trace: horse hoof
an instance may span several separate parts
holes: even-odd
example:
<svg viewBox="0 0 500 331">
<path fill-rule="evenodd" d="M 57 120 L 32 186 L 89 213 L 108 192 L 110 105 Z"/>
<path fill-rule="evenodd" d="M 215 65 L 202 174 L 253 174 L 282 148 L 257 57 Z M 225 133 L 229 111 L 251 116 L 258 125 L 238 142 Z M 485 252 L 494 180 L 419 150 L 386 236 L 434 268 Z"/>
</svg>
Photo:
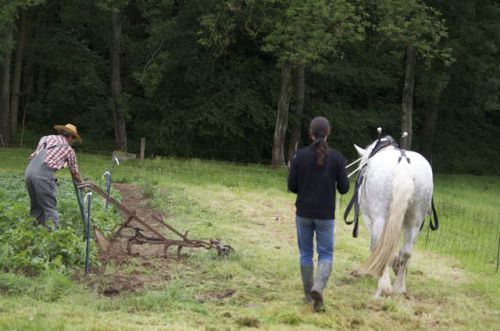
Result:
<svg viewBox="0 0 500 331">
<path fill-rule="evenodd" d="M 388 297 L 395 292 L 392 291 L 392 289 L 386 289 L 384 290 L 377 290 L 377 291 L 374 296 L 375 299 L 379 299 L 383 297 Z"/>
<path fill-rule="evenodd" d="M 407 291 L 406 292 L 406 288 L 393 288 L 393 293 L 399 295 L 405 295 Z"/>
</svg>

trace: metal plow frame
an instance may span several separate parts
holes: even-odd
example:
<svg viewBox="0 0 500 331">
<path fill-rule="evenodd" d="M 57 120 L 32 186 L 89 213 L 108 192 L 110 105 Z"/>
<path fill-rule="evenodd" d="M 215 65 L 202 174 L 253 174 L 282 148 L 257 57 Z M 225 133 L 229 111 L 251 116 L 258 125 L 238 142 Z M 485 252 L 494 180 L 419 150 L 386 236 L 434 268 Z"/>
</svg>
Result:
<svg viewBox="0 0 500 331">
<path fill-rule="evenodd" d="M 231 246 L 223 244 L 218 240 L 212 239 L 207 241 L 199 240 L 192 240 L 187 237 L 188 231 L 183 234 L 164 221 L 161 215 L 153 215 L 152 218 L 156 224 L 160 224 L 168 230 L 180 237 L 179 240 L 170 239 L 166 237 L 147 223 L 142 218 L 138 216 L 136 211 L 129 209 L 102 190 L 92 182 L 87 182 L 78 186 L 79 189 L 88 188 L 105 198 L 107 203 L 111 203 L 126 215 L 127 219 L 114 234 L 111 240 L 112 241 L 119 237 L 128 238 L 127 247 L 127 254 L 132 255 L 132 245 L 154 244 L 152 245 L 164 245 L 163 256 L 168 259 L 168 249 L 173 246 L 177 246 L 177 258 L 180 258 L 182 248 L 186 247 L 193 248 L 216 249 L 219 256 L 226 256 L 235 250 Z M 139 227 L 130 225 L 132 221 L 135 221 L 154 234 L 154 236 L 147 236 L 143 233 L 145 230 Z M 134 230 L 134 235 L 127 235 L 120 233 L 127 228 Z"/>
</svg>

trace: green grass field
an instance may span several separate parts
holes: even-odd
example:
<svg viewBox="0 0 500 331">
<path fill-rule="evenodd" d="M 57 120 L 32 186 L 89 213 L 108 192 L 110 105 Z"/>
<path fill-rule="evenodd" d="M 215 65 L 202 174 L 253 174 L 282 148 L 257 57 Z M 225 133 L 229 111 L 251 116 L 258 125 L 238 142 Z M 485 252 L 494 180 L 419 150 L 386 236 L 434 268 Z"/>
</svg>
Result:
<svg viewBox="0 0 500 331">
<path fill-rule="evenodd" d="M 125 162 L 113 170 L 114 181 L 140 185 L 151 199 L 154 207 L 163 211 L 168 222 L 182 231 L 188 231 L 191 238 L 219 238 L 234 247 L 235 253 L 223 260 L 213 251 L 191 250 L 180 260 L 155 260 L 155 268 L 143 269 L 138 258 L 126 266 L 109 266 L 104 273 L 112 274 L 120 270 L 134 276 L 155 279 L 134 292 L 124 292 L 112 297 L 101 295 L 99 275 L 82 276 L 80 268 L 62 273 L 48 270 L 35 277 L 26 277 L 18 274 L 0 273 L 0 330 L 231 330 L 257 327 L 272 330 L 314 330 L 327 329 L 350 330 L 496 330 L 500 324 L 500 274 L 496 272 L 496 254 L 498 227 L 500 178 L 453 175 L 436 175 L 435 201 L 441 217 L 441 230 L 430 234 L 426 244 L 426 227 L 422 232 L 408 271 L 408 295 L 373 300 L 377 280 L 368 277 L 354 278 L 350 273 L 368 256 L 368 236 L 365 228 L 360 227 L 360 238 L 351 238 L 352 228 L 339 220 L 336 224 L 334 270 L 326 291 L 327 313 L 317 314 L 301 302 L 302 294 L 294 225 L 294 195 L 286 192 L 286 169 L 274 170 L 264 165 L 246 165 L 200 160 L 159 159 L 146 160 L 142 168 L 135 159 Z M 83 177 L 101 183 L 101 174 L 111 167 L 111 157 L 79 154 L 79 163 Z M 0 150 L 0 172 L 22 176 L 30 150 Z M 484 251 L 478 259 L 470 258 L 472 248 Z M 58 174 L 62 181 L 69 181 L 68 171 L 64 170 Z M 483 220 L 491 222 L 491 226 L 474 227 Z M 495 239 L 490 248 L 481 249 L 483 241 L 488 248 L 490 237 Z M 160 271 L 168 273 L 168 277 L 155 277 Z M 344 207 L 350 197 L 346 196 L 341 201 Z M 79 213 L 75 200 L 74 211 Z"/>
</svg>

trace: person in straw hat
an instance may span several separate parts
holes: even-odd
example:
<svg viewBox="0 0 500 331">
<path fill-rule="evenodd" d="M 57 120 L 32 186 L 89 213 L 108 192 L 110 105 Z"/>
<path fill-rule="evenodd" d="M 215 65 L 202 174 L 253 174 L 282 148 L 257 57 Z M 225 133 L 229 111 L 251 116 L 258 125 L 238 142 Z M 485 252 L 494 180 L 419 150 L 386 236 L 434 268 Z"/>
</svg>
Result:
<svg viewBox="0 0 500 331">
<path fill-rule="evenodd" d="M 76 155 L 71 145 L 74 141 L 83 142 L 79 134 L 75 125 L 70 124 L 53 126 L 59 134 L 45 136 L 41 138 L 36 149 L 29 157 L 29 163 L 25 172 L 25 181 L 31 204 L 30 212 L 31 216 L 35 218 L 38 224 L 51 229 L 46 223 L 50 218 L 53 222 L 55 230 L 59 225 L 59 219 L 56 196 L 56 180 L 54 176 L 54 172 L 63 168 L 67 164 L 73 179 L 78 184 L 83 183 L 78 167 L 76 159 Z"/>
</svg>

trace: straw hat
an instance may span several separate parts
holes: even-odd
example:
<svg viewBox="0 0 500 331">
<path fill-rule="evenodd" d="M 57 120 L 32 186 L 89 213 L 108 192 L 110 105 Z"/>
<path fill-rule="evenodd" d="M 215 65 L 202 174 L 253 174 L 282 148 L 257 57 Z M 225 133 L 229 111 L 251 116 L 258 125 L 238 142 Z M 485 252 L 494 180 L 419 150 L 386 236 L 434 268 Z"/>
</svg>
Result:
<svg viewBox="0 0 500 331">
<path fill-rule="evenodd" d="M 59 132 L 64 131 L 70 133 L 74 138 L 75 139 L 81 143 L 82 143 L 82 140 L 79 134 L 78 134 L 76 126 L 75 126 L 71 124 L 67 124 L 63 126 L 61 125 L 55 125 L 54 128 L 56 130 Z"/>
</svg>

